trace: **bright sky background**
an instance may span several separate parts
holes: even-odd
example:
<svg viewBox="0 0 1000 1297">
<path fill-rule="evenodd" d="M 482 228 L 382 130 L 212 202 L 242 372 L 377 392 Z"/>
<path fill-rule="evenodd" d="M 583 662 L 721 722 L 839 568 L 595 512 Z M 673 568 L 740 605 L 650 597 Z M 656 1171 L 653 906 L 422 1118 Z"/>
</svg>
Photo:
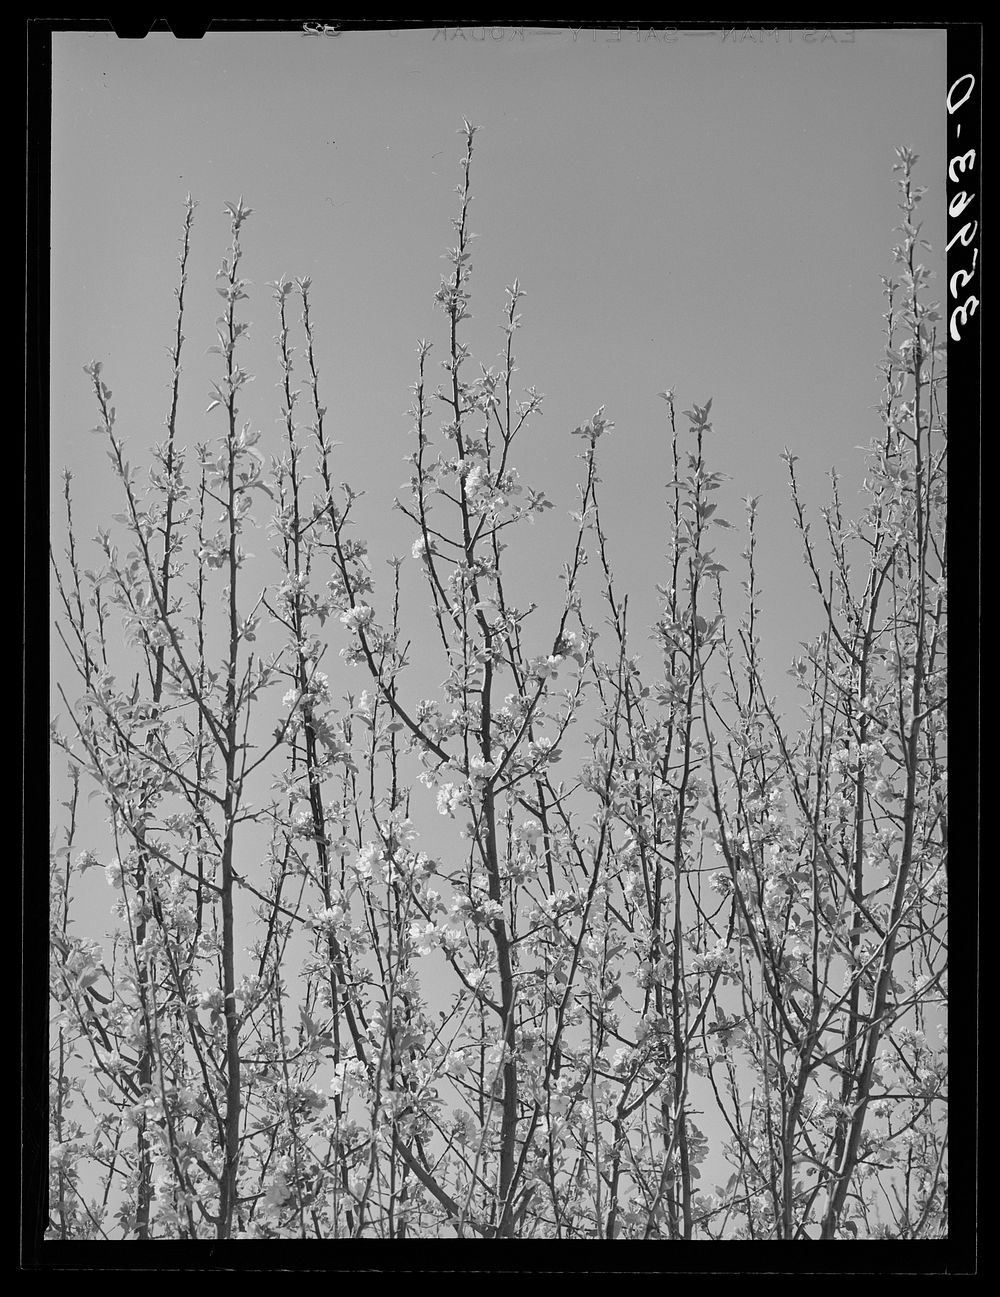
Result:
<svg viewBox="0 0 1000 1297">
<path fill-rule="evenodd" d="M 472 165 L 473 319 L 464 336 L 481 362 L 496 364 L 505 286 L 517 277 L 524 288 L 518 379 L 545 394 L 544 413 L 517 445 L 522 481 L 544 490 L 557 507 L 514 535 L 506 594 L 516 605 L 541 604 L 528 627 L 531 653 L 550 649 L 559 573 L 570 552 L 580 441 L 568 433 L 602 405 L 617 427 L 600 445 L 605 525 L 621 594 L 628 589 L 636 652 L 657 615 L 656 583 L 666 579 L 668 441 L 660 390 L 675 386 L 679 409 L 714 398 L 710 466 L 732 477 L 717 497 L 720 512 L 741 530 L 715 532 L 718 557 L 730 570 L 729 626 L 741 616 L 743 496 L 760 495 L 761 634 L 770 687 L 787 713 L 798 706 L 785 670 L 798 645 L 822 626 L 787 501 L 782 447 L 794 450 L 805 495 L 815 507 L 826 501 L 830 465 L 840 467 L 848 500 L 863 476 L 862 446 L 879 433 L 882 275 L 893 273 L 896 145 L 918 151 L 931 266 L 943 271 L 946 37 L 940 32 L 872 31 L 832 40 L 723 40 L 721 32 L 678 35 L 675 41 L 555 30 L 485 41 L 452 39 L 454 30 L 309 38 L 299 34 L 225 34 L 188 42 L 155 33 L 138 42 L 86 32 L 53 34 L 52 278 L 52 474 L 72 467 L 79 541 L 123 507 L 100 441 L 87 433 L 97 419 L 83 364 L 100 357 L 134 463 L 163 430 L 184 195 L 198 199 L 190 262 L 178 440 L 187 447 L 222 435 L 221 416 L 204 414 L 219 359 L 208 354 L 221 308 L 214 277 L 230 235 L 223 204 L 243 194 L 254 213 L 244 229 L 242 275 L 254 283 L 244 316 L 254 323 L 242 363 L 257 376 L 240 409 L 264 432 L 263 450 L 281 451 L 275 309 L 267 283 L 283 275 L 311 275 L 321 380 L 338 476 L 368 493 L 358 509 L 359 531 L 371 541 L 380 613 L 387 612 L 389 554 L 409 555 L 414 528 L 390 505 L 409 474 L 409 406 L 418 337 L 433 341 L 432 363 L 446 356 L 446 318 L 433 300 L 454 234 L 463 116 L 480 126 Z M 432 696 L 445 672 L 438 659 L 420 663 L 421 635 L 434 642 L 422 578 L 409 558 L 403 569 L 404 623 L 414 626 L 412 692 Z M 326 660 L 334 697 L 368 683 L 338 663 L 342 627 L 334 626 Z M 62 550 L 61 504 L 53 498 L 53 539 Z M 54 643 L 53 674 L 66 680 L 65 652 Z M 261 533 L 250 551 L 265 557 L 271 544 Z M 588 618 L 599 627 L 605 611 L 595 599 Z"/>
<path fill-rule="evenodd" d="M 243 316 L 254 322 L 242 362 L 256 377 L 240 408 L 265 433 L 261 450 L 281 451 L 272 279 L 310 274 L 327 435 L 340 442 L 334 472 L 366 494 L 356 514 L 372 550 L 380 616 L 388 611 L 388 555 L 409 555 L 415 529 L 390 505 L 409 475 L 409 407 L 419 337 L 435 342 L 432 363 L 446 357 L 446 317 L 433 301 L 454 235 L 463 116 L 480 126 L 472 166 L 473 318 L 464 335 L 478 362 L 497 364 L 505 286 L 518 277 L 523 288 L 518 380 L 544 393 L 543 414 L 517 443 L 522 481 L 546 492 L 557 508 L 513 535 L 506 591 L 515 606 L 541 605 L 528 624 L 528 652 L 549 651 L 562 589 L 556 578 L 571 549 L 581 442 L 568 434 L 602 405 L 617 427 L 600 445 L 604 521 L 620 591 L 629 591 L 633 652 L 644 651 L 666 572 L 669 447 L 661 389 L 675 387 L 679 411 L 714 398 L 709 466 L 731 476 L 715 499 L 738 531 L 715 530 L 718 559 L 729 567 L 729 628 L 742 614 L 743 497 L 760 495 L 758 569 L 768 686 L 791 721 L 798 702 L 786 672 L 792 656 L 823 624 L 792 521 L 780 451 L 792 448 L 804 494 L 815 509 L 827 500 L 829 467 L 839 466 L 848 507 L 864 473 L 861 447 L 879 434 L 882 276 L 893 272 L 896 145 L 917 150 L 931 267 L 943 273 L 946 35 L 934 31 L 860 31 L 834 39 L 724 40 L 720 31 L 662 39 L 555 29 L 484 41 L 454 39 L 454 32 L 210 35 L 197 42 L 154 33 L 139 42 L 91 32 L 53 34 L 52 281 L 52 400 L 53 542 L 63 550 L 59 471 L 71 467 L 82 563 L 97 565 L 89 538 L 123 506 L 100 440 L 88 434 L 97 417 L 83 364 L 101 358 L 133 463 L 163 431 L 185 194 L 198 200 L 189 268 L 178 441 L 190 447 L 223 434 L 220 414 L 204 414 L 219 358 L 207 354 L 221 309 L 214 278 L 230 236 L 223 204 L 243 195 L 254 212 L 244 229 L 242 275 L 254 283 Z M 422 578 L 408 557 L 403 569 L 404 619 L 416 644 L 407 690 L 433 697 L 446 668 L 418 650 L 435 639 Z M 335 625 L 324 663 L 335 698 L 369 683 L 336 659 L 344 637 Z M 63 646 L 53 643 L 53 676 L 68 677 Z M 600 629 L 605 609 L 595 598 L 588 619 Z M 246 544 L 265 564 L 271 541 Z"/>
<path fill-rule="evenodd" d="M 920 154 L 917 181 L 929 187 L 923 213 L 943 296 L 946 35 L 939 32 L 865 30 L 836 40 L 723 41 L 720 32 L 655 39 L 525 29 L 524 39 L 465 41 L 437 34 L 218 35 L 191 42 L 153 33 L 139 42 L 88 32 L 53 34 L 52 399 L 53 541 L 62 552 L 58 471 L 73 469 L 79 537 L 86 539 L 122 507 L 100 441 L 87 433 L 97 417 L 82 365 L 99 357 L 135 459 L 163 430 L 184 195 L 196 197 L 178 439 L 189 447 L 223 434 L 221 418 L 204 414 L 218 359 L 207 355 L 221 308 L 214 277 L 230 235 L 223 204 L 242 195 L 254 210 L 243 236 L 252 342 L 242 362 L 258 377 L 241 407 L 279 451 L 275 310 L 267 280 L 310 274 L 322 381 L 338 477 L 368 491 L 359 513 L 386 604 L 389 553 L 409 554 L 414 529 L 389 507 L 408 475 L 408 408 L 418 337 L 434 341 L 431 361 L 445 358 L 445 317 L 433 300 L 454 234 L 463 116 L 480 126 L 472 165 L 473 317 L 465 337 L 482 363 L 496 364 L 505 286 L 518 277 L 524 289 L 518 378 L 547 396 L 516 461 L 523 477 L 557 504 L 511 553 L 521 585 L 507 580 L 508 595 L 519 605 L 558 598 L 557 572 L 569 554 L 580 441 L 568 434 L 603 404 L 616 429 L 600 444 L 606 528 L 620 585 L 629 590 L 632 628 L 642 636 L 657 616 L 656 582 L 665 580 L 668 445 L 660 389 L 675 386 L 679 409 L 714 398 L 710 467 L 729 474 L 718 512 L 741 526 L 743 496 L 761 495 L 759 570 L 770 686 L 790 709 L 789 659 L 821 626 L 792 521 L 780 451 L 793 449 L 806 496 L 815 507 L 827 498 L 826 470 L 837 464 L 848 496 L 861 484 L 864 445 L 879 433 L 882 277 L 891 273 L 897 219 L 893 148 L 906 143 Z M 742 532 L 718 532 L 718 556 L 731 569 L 732 622 L 739 616 Z M 339 638 L 328 658 L 334 696 L 367 683 L 338 664 Z M 111 894 L 97 877 L 83 907 L 103 927 Z M 414 564 L 407 560 L 409 611 L 426 615 L 426 595 Z M 533 651 L 549 648 L 553 617 L 546 615 Z M 68 678 L 62 647 L 53 643 L 53 676 Z"/>
<path fill-rule="evenodd" d="M 504 287 L 517 276 L 525 290 L 519 378 L 545 394 L 544 413 L 517 459 L 523 478 L 555 500 L 524 571 L 527 586 L 564 561 L 580 443 L 567 434 L 603 404 L 617 427 L 602 447 L 607 526 L 619 581 L 630 587 L 636 631 L 653 622 L 663 553 L 667 468 L 662 388 L 675 386 L 680 410 L 714 397 L 712 466 L 731 475 L 718 512 L 741 524 L 743 496 L 762 494 L 760 569 L 764 598 L 764 649 L 778 688 L 798 642 L 819 627 L 792 525 L 779 451 L 792 447 L 809 497 L 825 500 L 824 472 L 837 463 L 849 490 L 861 481 L 861 446 L 877 434 L 883 274 L 890 274 L 896 217 L 893 148 L 906 143 L 919 153 L 932 267 L 943 271 L 945 35 L 940 32 L 865 30 L 833 40 L 723 41 L 721 32 L 655 39 L 525 29 L 524 38 L 478 41 L 416 33 L 209 35 L 197 42 L 154 33 L 137 42 L 86 32 L 53 35 L 52 287 L 52 469 L 74 468 L 82 535 L 120 506 L 90 427 L 95 421 L 82 364 L 101 357 L 124 433 L 137 451 L 159 434 L 165 407 L 178 241 L 187 191 L 199 201 L 191 260 L 179 438 L 187 445 L 222 434 L 218 418 L 204 417 L 219 303 L 213 279 L 229 235 L 222 204 L 243 194 L 254 212 L 243 237 L 253 343 L 244 362 L 258 378 L 243 411 L 278 438 L 274 309 L 265 283 L 282 275 L 311 275 L 322 376 L 341 477 L 368 491 L 363 519 L 375 553 L 409 553 L 410 529 L 388 507 L 405 478 L 415 341 L 426 335 L 444 359 L 445 319 L 433 299 L 453 236 L 463 115 L 480 126 L 473 163 L 473 322 L 467 335 L 480 361 L 495 364 Z M 718 549 L 738 580 L 741 536 Z"/>
</svg>

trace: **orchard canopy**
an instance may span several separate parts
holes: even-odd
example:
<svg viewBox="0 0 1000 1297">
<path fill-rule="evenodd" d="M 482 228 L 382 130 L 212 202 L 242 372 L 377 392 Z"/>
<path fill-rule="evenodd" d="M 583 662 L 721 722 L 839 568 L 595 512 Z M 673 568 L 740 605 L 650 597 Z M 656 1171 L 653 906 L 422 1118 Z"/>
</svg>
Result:
<svg viewBox="0 0 1000 1297">
<path fill-rule="evenodd" d="M 361 501 L 370 484 L 341 480 L 338 394 L 318 363 L 326 321 L 310 277 L 252 284 L 254 211 L 243 198 L 227 204 L 228 244 L 217 267 L 218 314 L 206 411 L 196 430 L 179 420 L 195 240 L 225 236 L 188 199 L 160 436 L 148 436 L 148 410 L 115 408 L 116 375 L 99 360 L 78 377 L 118 499 L 95 536 L 79 534 L 72 473 L 52 550 L 58 642 L 51 859 L 50 1239 L 938 1239 L 946 1234 L 946 427 L 941 322 L 930 298 L 918 209 L 921 193 L 907 148 L 894 160 L 900 212 L 865 443 L 818 510 L 805 497 L 795 453 L 775 466 L 813 597 L 794 662 L 764 663 L 760 504 L 727 477 L 725 423 L 708 392 L 655 395 L 659 459 L 636 469 L 665 483 L 642 571 L 616 568 L 601 467 L 629 452 L 613 408 L 546 430 L 570 510 L 519 471 L 521 450 L 539 435 L 543 396 L 520 380 L 523 289 L 516 279 L 502 301 L 478 303 L 499 323 L 500 356 L 473 355 L 471 206 L 477 127 L 463 124 L 458 197 L 430 338 L 415 355 L 405 482 L 394 501 L 410 547 L 387 561 L 371 547 Z M 271 372 L 251 385 L 250 320 L 272 339 Z M 111 908 L 106 938 L 75 922 L 85 904 Z"/>
</svg>

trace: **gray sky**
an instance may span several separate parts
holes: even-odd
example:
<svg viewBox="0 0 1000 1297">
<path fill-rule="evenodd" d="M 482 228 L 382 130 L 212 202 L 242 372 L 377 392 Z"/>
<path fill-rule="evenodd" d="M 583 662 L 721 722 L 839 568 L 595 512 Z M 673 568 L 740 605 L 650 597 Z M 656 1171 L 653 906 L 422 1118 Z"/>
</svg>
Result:
<svg viewBox="0 0 1000 1297">
<path fill-rule="evenodd" d="M 278 437 L 274 313 L 266 283 L 281 274 L 312 276 L 322 375 L 342 477 L 368 491 L 363 518 L 376 553 L 409 552 L 409 529 L 387 509 L 405 476 L 415 339 L 426 335 L 444 358 L 444 317 L 432 301 L 453 234 L 463 115 L 480 126 L 473 163 L 473 322 L 467 335 L 480 361 L 495 363 L 504 286 L 517 276 L 525 290 L 519 379 L 546 394 L 544 413 L 517 459 L 523 476 L 557 503 L 543 542 L 555 575 L 567 544 L 579 445 L 567 433 L 603 404 L 616 425 L 602 462 L 607 521 L 618 578 L 631 588 L 636 630 L 653 621 L 664 538 L 666 443 L 659 389 L 675 386 L 680 410 L 714 397 L 712 466 L 731 475 L 718 512 L 740 524 L 744 495 L 763 495 L 760 572 L 764 595 L 764 647 L 777 681 L 799 641 L 818 626 L 794 534 L 778 453 L 790 445 L 811 499 L 825 499 L 824 471 L 837 463 L 851 489 L 861 480 L 860 446 L 876 435 L 883 275 L 890 273 L 895 220 L 894 147 L 906 143 L 919 153 L 932 267 L 943 271 L 945 34 L 920 31 L 839 33 L 837 40 L 723 40 L 721 32 L 656 39 L 527 30 L 522 38 L 452 40 L 439 33 L 208 36 L 196 43 L 154 33 L 137 42 L 89 32 L 53 35 L 52 296 L 52 464 L 75 469 L 83 535 L 118 505 L 96 441 L 83 363 L 103 358 L 124 434 L 138 447 L 158 435 L 165 407 L 177 250 L 186 192 L 200 201 L 193 238 L 179 438 L 188 445 L 222 433 L 205 413 L 218 302 L 213 279 L 229 235 L 222 204 L 242 194 L 255 211 L 243 237 L 253 343 L 245 362 L 258 379 L 244 410 L 266 434 Z M 738 578 L 740 535 L 718 550 Z M 541 578 L 534 558 L 523 574 L 528 585 Z"/>
<path fill-rule="evenodd" d="M 647 40 L 525 31 L 524 38 L 464 42 L 437 34 L 217 35 L 193 43 L 154 33 L 137 42 L 93 33 L 53 34 L 52 281 L 52 469 L 73 468 L 80 537 L 87 538 L 121 506 L 100 442 L 86 432 L 97 420 L 82 365 L 99 357 L 135 459 L 162 432 L 184 195 L 196 197 L 178 438 L 187 446 L 222 435 L 220 417 L 204 414 L 218 359 L 207 355 L 221 308 L 214 277 L 230 235 L 222 204 L 243 195 L 254 211 L 243 236 L 252 340 L 242 362 L 258 377 L 241 409 L 279 450 L 276 319 L 267 280 L 310 274 L 323 388 L 338 477 L 368 491 L 359 514 L 375 558 L 409 553 L 414 530 L 389 506 L 408 474 L 410 392 L 418 337 L 435 342 L 432 361 L 445 358 L 445 318 L 433 300 L 453 237 L 463 116 L 480 126 L 472 168 L 473 320 L 465 335 L 478 361 L 495 363 L 506 283 L 522 283 L 519 379 L 547 396 L 516 460 L 522 476 L 557 504 L 511 552 L 520 585 L 514 603 L 558 597 L 555 578 L 570 549 L 580 443 L 568 433 L 602 405 L 617 427 L 600 445 L 606 528 L 620 585 L 629 591 L 633 628 L 642 636 L 657 614 L 656 582 L 665 578 L 668 447 L 660 389 L 675 386 L 679 410 L 714 399 L 710 467 L 729 474 L 718 512 L 741 526 L 743 496 L 761 495 L 762 637 L 772 691 L 794 706 L 785 670 L 798 644 L 821 627 L 793 526 L 780 450 L 791 447 L 809 501 L 826 501 L 828 467 L 839 465 L 848 497 L 862 481 L 862 447 L 879 433 L 877 365 L 883 348 L 881 276 L 891 274 L 897 217 L 893 148 L 906 143 L 920 154 L 917 181 L 930 187 L 923 214 L 944 296 L 945 34 L 859 30 L 853 40 L 722 41 L 721 32 Z M 718 555 L 730 569 L 731 620 L 738 618 L 743 531 L 719 533 Z M 336 634 L 327 662 L 335 695 L 367 683 L 338 665 Z M 104 924 L 110 895 L 100 878 L 89 888 L 84 914 Z M 427 603 L 421 580 L 409 559 L 403 569 L 411 613 Z M 68 678 L 61 645 L 53 644 L 53 674 Z M 386 609 L 387 569 L 375 567 Z"/>
</svg>

